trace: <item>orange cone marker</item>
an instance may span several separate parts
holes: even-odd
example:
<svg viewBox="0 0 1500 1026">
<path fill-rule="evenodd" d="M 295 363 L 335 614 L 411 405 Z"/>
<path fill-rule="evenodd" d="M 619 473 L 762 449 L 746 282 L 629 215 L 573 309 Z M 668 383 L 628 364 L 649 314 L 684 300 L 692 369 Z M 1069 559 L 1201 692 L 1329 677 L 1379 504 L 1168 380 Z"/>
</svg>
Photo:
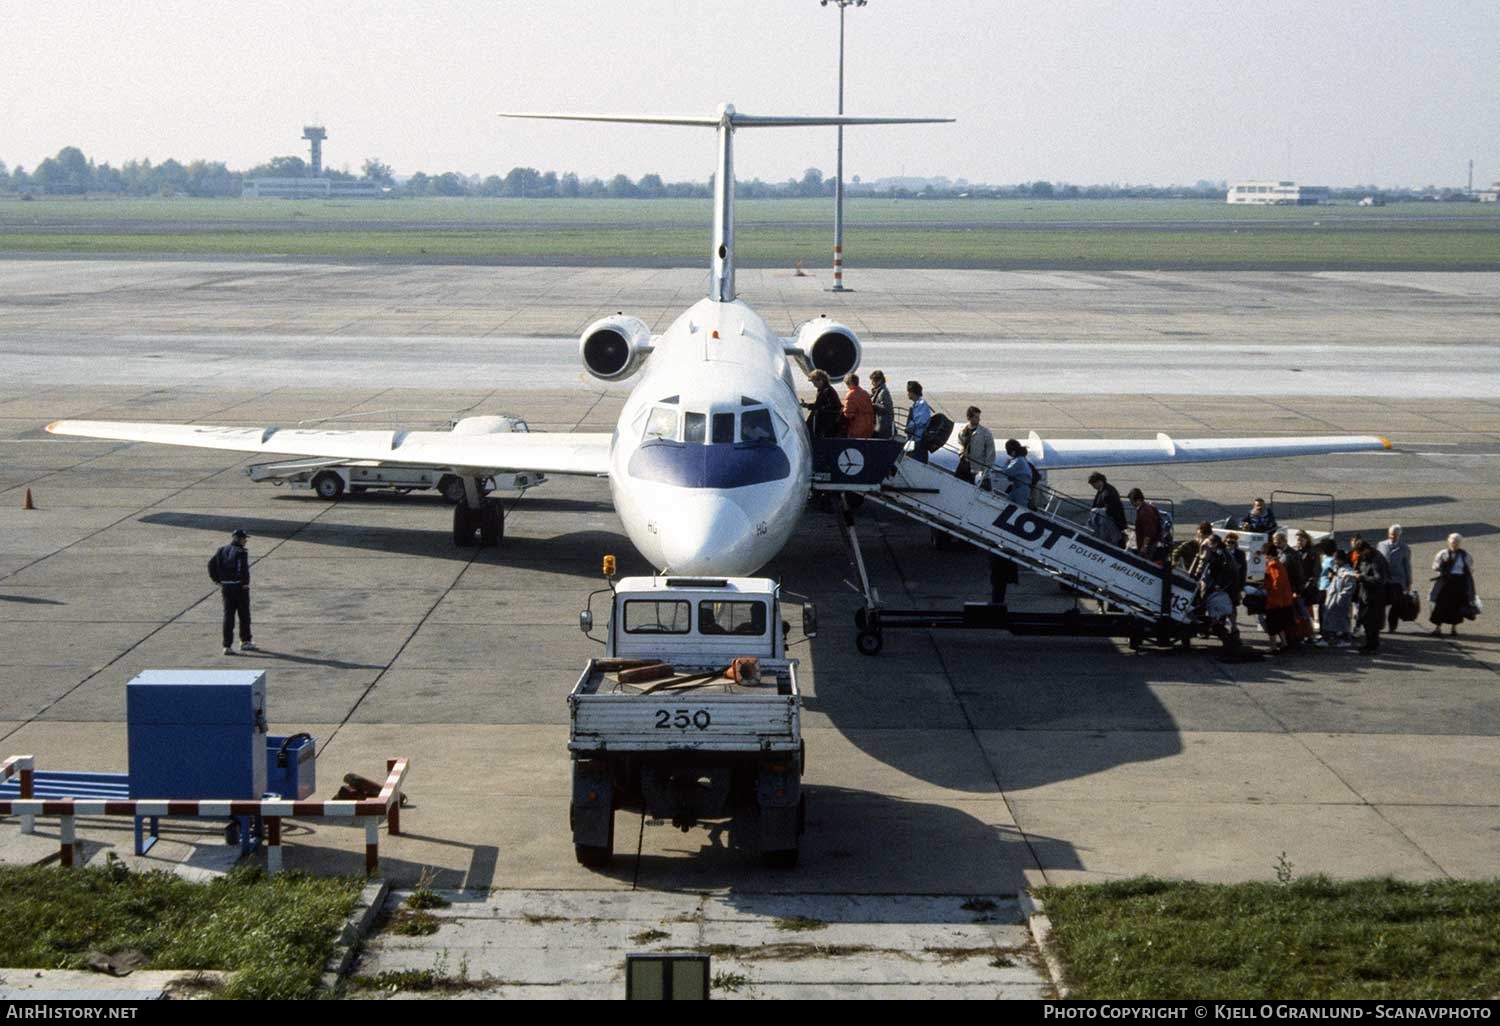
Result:
<svg viewBox="0 0 1500 1026">
<path fill-rule="evenodd" d="M 26 511 L 35 510 L 31 490 L 28 486 L 25 493 L 22 509 Z"/>
</svg>

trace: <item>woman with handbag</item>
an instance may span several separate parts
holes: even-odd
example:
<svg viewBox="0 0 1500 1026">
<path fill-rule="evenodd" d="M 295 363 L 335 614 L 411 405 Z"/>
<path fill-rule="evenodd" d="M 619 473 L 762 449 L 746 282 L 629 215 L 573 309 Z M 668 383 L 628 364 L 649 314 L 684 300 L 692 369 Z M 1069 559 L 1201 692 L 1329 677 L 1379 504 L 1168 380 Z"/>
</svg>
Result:
<svg viewBox="0 0 1500 1026">
<path fill-rule="evenodd" d="M 1435 556 L 1432 567 L 1436 574 L 1429 597 L 1431 605 L 1430 621 L 1435 625 L 1432 635 L 1440 637 L 1442 624 L 1450 624 L 1450 636 L 1456 635 L 1456 624 L 1466 619 L 1473 619 L 1479 611 L 1473 575 L 1473 558 L 1462 546 L 1463 537 L 1454 532 L 1448 536 L 1448 545 Z"/>
</svg>

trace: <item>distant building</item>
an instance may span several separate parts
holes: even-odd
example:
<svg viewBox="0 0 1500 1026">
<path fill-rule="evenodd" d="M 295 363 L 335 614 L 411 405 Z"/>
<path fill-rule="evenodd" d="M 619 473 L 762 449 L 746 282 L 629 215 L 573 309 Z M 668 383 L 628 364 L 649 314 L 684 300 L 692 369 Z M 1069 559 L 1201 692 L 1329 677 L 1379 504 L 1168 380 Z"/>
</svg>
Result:
<svg viewBox="0 0 1500 1026">
<path fill-rule="evenodd" d="M 1251 181 L 1232 184 L 1227 192 L 1227 203 L 1234 204 L 1274 205 L 1314 205 L 1328 202 L 1330 198 L 1330 187 L 1301 185 L 1290 181 Z"/>
<path fill-rule="evenodd" d="M 285 178 L 264 177 L 246 179 L 243 184 L 242 197 L 304 199 L 326 199 L 379 198 L 385 194 L 380 185 L 366 181 L 336 181 L 321 177 Z"/>
<path fill-rule="evenodd" d="M 1495 203 L 1500 201 L 1500 181 L 1493 182 L 1489 190 L 1476 193 L 1477 199 L 1481 202 Z"/>
</svg>

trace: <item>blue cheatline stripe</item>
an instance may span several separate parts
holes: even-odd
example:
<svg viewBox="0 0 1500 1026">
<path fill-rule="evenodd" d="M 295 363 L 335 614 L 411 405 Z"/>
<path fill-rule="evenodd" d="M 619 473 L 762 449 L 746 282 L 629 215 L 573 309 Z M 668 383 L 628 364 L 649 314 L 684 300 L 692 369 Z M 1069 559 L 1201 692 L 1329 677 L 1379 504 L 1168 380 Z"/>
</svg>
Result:
<svg viewBox="0 0 1500 1026">
<path fill-rule="evenodd" d="M 687 444 L 657 440 L 644 443 L 632 454 L 627 469 L 629 477 L 687 488 L 738 488 L 786 479 L 791 476 L 791 464 L 784 451 L 775 445 L 743 445 L 735 443 L 709 444 Z"/>
</svg>

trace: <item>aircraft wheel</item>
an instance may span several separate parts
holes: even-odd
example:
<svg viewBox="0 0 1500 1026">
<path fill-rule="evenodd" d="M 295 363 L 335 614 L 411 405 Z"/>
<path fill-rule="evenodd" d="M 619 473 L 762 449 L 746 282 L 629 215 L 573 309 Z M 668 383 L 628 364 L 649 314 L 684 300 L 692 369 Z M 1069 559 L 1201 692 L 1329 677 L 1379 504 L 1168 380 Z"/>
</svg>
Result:
<svg viewBox="0 0 1500 1026">
<path fill-rule="evenodd" d="M 883 647 L 883 636 L 880 632 L 868 631 L 862 631 L 857 635 L 856 642 L 858 651 L 863 655 L 872 656 L 878 655 Z"/>
<path fill-rule="evenodd" d="M 458 504 L 463 502 L 465 497 L 464 481 L 456 475 L 448 474 L 441 477 L 438 483 L 437 488 L 445 501 L 452 504 Z"/>
<path fill-rule="evenodd" d="M 337 499 L 344 492 L 344 484 L 342 478 L 336 473 L 329 471 L 324 471 L 315 476 L 312 481 L 312 487 L 320 497 L 330 500 Z"/>
<path fill-rule="evenodd" d="M 479 512 L 479 543 L 481 547 L 498 547 L 504 534 L 504 508 L 498 500 L 486 500 Z"/>
<path fill-rule="evenodd" d="M 475 535 L 477 524 L 476 513 L 462 502 L 454 506 L 453 513 L 453 544 L 458 547 L 473 547 L 476 543 Z"/>
</svg>

